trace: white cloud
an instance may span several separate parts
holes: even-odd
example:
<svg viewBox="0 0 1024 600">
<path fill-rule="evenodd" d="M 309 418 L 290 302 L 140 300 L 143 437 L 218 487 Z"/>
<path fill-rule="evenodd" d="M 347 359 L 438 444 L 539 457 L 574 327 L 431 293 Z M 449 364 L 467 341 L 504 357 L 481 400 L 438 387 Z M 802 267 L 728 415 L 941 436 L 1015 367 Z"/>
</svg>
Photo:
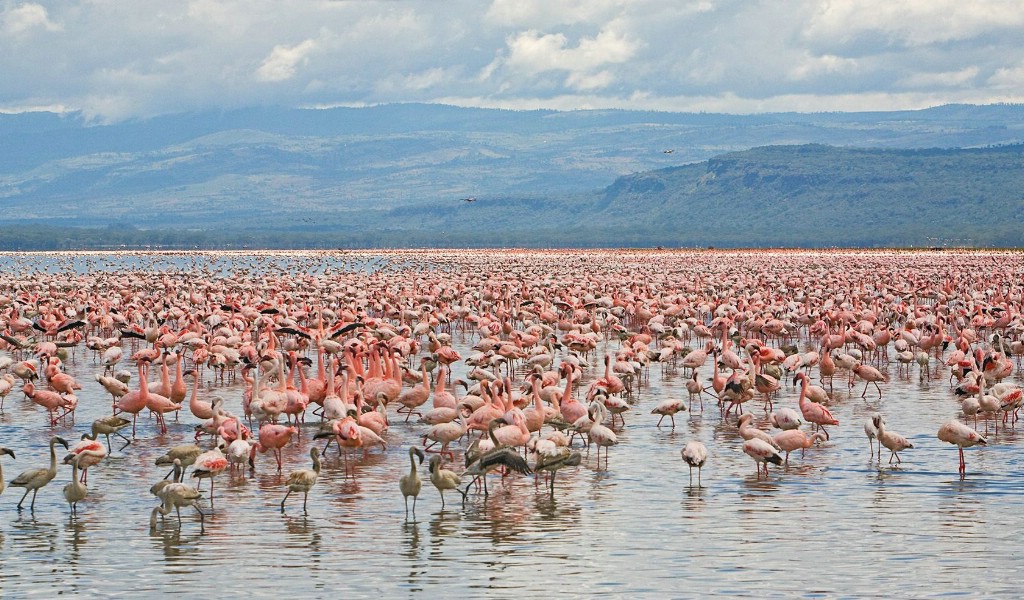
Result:
<svg viewBox="0 0 1024 600">
<path fill-rule="evenodd" d="M 614 78 L 612 72 L 600 69 L 606 65 L 626 63 L 636 52 L 638 45 L 616 32 L 604 29 L 594 37 L 582 37 L 575 46 L 571 46 L 568 37 L 563 33 L 544 34 L 532 30 L 522 32 L 507 39 L 507 53 L 499 62 L 517 74 L 536 75 L 551 71 L 568 71 L 565 83 L 568 87 L 576 89 L 592 89 L 609 85 Z M 486 70 L 493 71 L 495 67 L 492 63 Z"/>
<path fill-rule="evenodd" d="M 855 72 L 858 67 L 858 61 L 854 59 L 843 58 L 832 54 L 826 54 L 818 56 L 805 55 L 801 61 L 791 67 L 787 74 L 789 79 L 794 81 L 805 80 L 817 75 Z"/>
<path fill-rule="evenodd" d="M 302 106 L 360 105 L 408 101 L 553 108 L 609 107 L 666 110 L 843 110 L 920 107 L 924 103 L 1011 101 L 1024 93 L 1024 47 L 1018 39 L 1024 19 L 1019 0 L 799 0 L 783 3 L 736 0 L 419 0 L 330 2 L 319 0 L 189 0 L 185 2 L 141 3 L 136 0 L 0 0 L 0 111 L 16 111 L 21 107 L 58 106 L 81 110 L 101 121 L 186 110 L 227 108 L 259 104 Z"/>
<path fill-rule="evenodd" d="M 905 88 L 918 88 L 925 89 L 929 88 L 958 87 L 970 84 L 976 79 L 981 70 L 976 66 L 969 66 L 956 71 L 926 72 L 914 73 L 899 81 L 898 86 Z"/>
<path fill-rule="evenodd" d="M 272 82 L 284 81 L 290 79 L 295 75 L 297 66 L 301 63 L 306 62 L 308 56 L 316 47 L 316 42 L 312 40 L 306 40 L 295 46 L 276 45 L 270 54 L 263 62 L 256 73 L 257 79 L 261 81 Z"/>
<path fill-rule="evenodd" d="M 647 3 L 641 0 L 559 0 L 494 0 L 484 16 L 484 20 L 500 26 L 516 28 L 544 28 L 566 24 L 583 23 L 600 23 L 625 10 L 632 4 L 637 5 Z"/>
<path fill-rule="evenodd" d="M 1024 63 L 998 69 L 991 77 L 989 77 L 986 83 L 999 90 L 1014 90 L 1020 93 L 1024 88 Z"/>
<path fill-rule="evenodd" d="M 819 6 L 804 32 L 811 38 L 826 41 L 846 42 L 862 36 L 885 40 L 891 44 L 911 47 L 969 39 L 994 29 L 1014 29 L 1024 25 L 1024 15 L 1019 0 L 986 0 L 966 2 L 962 0 L 833 0 L 825 2 L 813 2 Z"/>
<path fill-rule="evenodd" d="M 2 30 L 5 34 L 14 36 L 36 29 L 52 32 L 61 31 L 62 27 L 58 24 L 50 21 L 46 8 L 41 5 L 33 3 L 25 3 L 3 11 L 0 15 L 0 23 L 2 23 Z"/>
</svg>

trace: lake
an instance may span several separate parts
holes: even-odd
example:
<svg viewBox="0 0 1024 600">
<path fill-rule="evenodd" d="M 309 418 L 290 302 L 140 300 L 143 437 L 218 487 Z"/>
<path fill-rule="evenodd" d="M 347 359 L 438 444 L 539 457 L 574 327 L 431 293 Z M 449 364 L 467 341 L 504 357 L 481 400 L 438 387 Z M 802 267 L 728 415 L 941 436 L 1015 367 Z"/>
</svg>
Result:
<svg viewBox="0 0 1024 600">
<path fill-rule="evenodd" d="M 355 477 L 345 477 L 336 449 L 330 449 L 305 514 L 298 495 L 281 511 L 287 473 L 306 466 L 318 419 L 309 415 L 298 438 L 284 449 L 284 470 L 278 474 L 271 454 L 258 455 L 255 470 L 217 476 L 215 507 L 204 500 L 205 528 L 191 508 L 183 509 L 180 529 L 173 513 L 152 532 L 148 515 L 159 502 L 147 490 L 167 472 L 153 463 L 169 446 L 191 442 L 197 420 L 185 409 L 161 436 L 152 417 L 140 414 L 136 440 L 90 469 L 88 495 L 73 518 L 60 492 L 71 470 L 60 464 L 56 480 L 40 491 L 34 512 L 14 508 L 23 490 L 8 487 L 0 499 L 0 597 L 13 598 L 62 594 L 133 597 L 174 592 L 190 597 L 237 594 L 246 597 L 517 597 L 550 594 L 636 596 L 858 597 L 1013 596 L 1019 586 L 1016 569 L 1024 544 L 1018 533 L 1024 494 L 1018 429 L 989 426 L 989 445 L 966 449 L 967 477 L 957 475 L 957 449 L 935 438 L 940 424 L 961 414 L 946 368 L 933 358 L 926 377 L 915 363 L 904 376 L 892 360 L 880 364 L 891 380 L 861 398 L 862 381 L 850 390 L 837 374 L 829 408 L 839 421 L 827 443 L 791 455 L 788 467 L 771 466 L 768 479 L 755 477 L 754 462 L 742 452 L 735 417 L 723 418 L 713 398 L 704 395 L 704 408 L 677 414 L 674 430 L 649 412 L 663 398 L 686 395 L 684 370 L 654 362 L 631 402 L 606 465 L 590 451 L 579 466 L 560 470 L 553 496 L 532 476 L 489 476 L 489 496 L 471 490 L 465 502 L 449 491 L 445 510 L 422 465 L 424 483 L 414 514 L 407 517 L 397 481 L 409 468 L 408 447 L 418 443 L 427 426 L 402 422 L 391 407 L 386 451 L 374 450 L 355 462 Z M 612 252 L 421 252 L 392 257 L 385 253 L 276 255 L 256 261 L 247 255 L 114 256 L 6 255 L 0 261 L 6 285 L 28 272 L 81 274 L 120 269 L 176 273 L 205 268 L 204 278 L 253 269 L 331 277 L 350 271 L 368 278 L 395 278 L 386 285 L 396 289 L 428 274 L 455 277 L 483 264 L 481 280 L 510 277 L 502 264 L 521 264 L 549 290 L 568 285 L 573 271 L 602 273 Z M 18 459 L 0 456 L 7 482 L 24 469 L 46 466 L 49 436 L 61 435 L 74 444 L 94 419 L 111 413 L 110 397 L 93 377 L 102 370 L 95 354 L 80 344 L 69 352 L 64 368 L 83 384 L 74 421 L 49 427 L 43 409 L 26 399 L 17 383 L 0 413 L 0 444 L 15 451 Z M 703 267 L 693 261 L 701 252 L 635 253 L 624 271 L 648 288 L 648 293 L 668 295 L 673 278 Z M 811 280 L 824 269 L 834 269 L 835 253 L 724 253 L 716 259 L 733 261 L 738 280 L 782 259 Z M 888 426 L 913 442 L 897 467 L 871 457 L 862 425 L 873 411 L 884 413 Z M 939 254 L 909 255 L 893 272 L 902 273 L 919 261 L 939 271 L 949 264 L 973 273 L 996 261 L 1019 274 L 1020 255 L 995 253 Z M 700 488 L 692 487 L 679 451 L 691 439 L 701 440 L 710 452 Z M 220 383 L 207 368 L 198 394 L 222 396 L 229 411 L 241 412 L 242 380 Z M 614 338 L 600 342 L 577 395 L 602 374 L 601 355 L 619 350 L 622 342 Z M 785 377 L 774 405 L 796 408 L 800 389 Z M 466 358 L 480 335 L 455 329 L 452 346 Z M 746 405 L 759 427 L 769 430 L 760 396 Z M 789 293 L 770 276 L 763 294 Z M 884 256 L 867 252 L 839 254 L 846 260 Z M 455 362 L 453 377 L 466 377 L 471 367 Z M 461 470 L 465 442 L 456 445 L 456 471 Z M 693 285 L 693 294 L 707 294 L 708 278 Z M 800 351 L 819 349 L 803 335 Z M 916 286 L 940 285 L 922 275 Z M 574 293 L 584 296 L 588 285 L 577 283 Z"/>
</svg>

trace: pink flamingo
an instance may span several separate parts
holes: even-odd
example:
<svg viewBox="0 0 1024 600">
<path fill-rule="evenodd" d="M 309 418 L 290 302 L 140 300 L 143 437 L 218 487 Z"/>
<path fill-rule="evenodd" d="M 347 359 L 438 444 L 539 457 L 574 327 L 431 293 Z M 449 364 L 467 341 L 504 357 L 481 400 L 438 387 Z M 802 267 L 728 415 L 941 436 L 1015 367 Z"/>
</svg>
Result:
<svg viewBox="0 0 1024 600">
<path fill-rule="evenodd" d="M 149 393 L 147 387 L 146 400 L 146 407 L 156 414 L 157 420 L 160 426 L 160 432 L 165 435 L 168 431 L 164 414 L 170 412 L 175 412 L 181 409 L 181 404 L 177 404 L 173 402 L 168 398 L 162 395 Z M 139 385 L 145 385 L 145 380 L 141 380 Z"/>
<path fill-rule="evenodd" d="M 828 409 L 821 404 L 808 400 L 807 395 L 807 391 L 809 384 L 806 373 L 798 373 L 794 379 L 801 381 L 801 393 L 799 399 L 799 406 L 804 420 L 818 426 L 820 430 L 824 432 L 826 436 L 826 441 L 829 437 L 828 432 L 824 429 L 824 425 L 838 425 L 839 421 L 833 417 Z"/>
<path fill-rule="evenodd" d="M 33 402 L 45 408 L 49 414 L 50 425 L 55 425 L 60 418 L 69 413 L 69 404 L 67 399 L 63 396 L 55 391 L 42 389 L 38 391 L 32 382 L 28 382 L 23 385 L 22 390 L 26 397 L 30 398 Z M 64 409 L 64 413 L 60 415 L 55 414 L 58 409 Z"/>
<path fill-rule="evenodd" d="M 97 425 L 95 423 L 92 428 L 91 435 L 87 434 L 83 435 L 81 441 L 74 446 L 70 448 L 68 453 L 63 459 L 63 464 L 71 464 L 76 461 L 82 472 L 80 481 L 87 484 L 87 469 L 101 462 L 107 455 L 107 449 L 105 445 L 95 439 L 98 437 Z"/>
<path fill-rule="evenodd" d="M 830 389 L 832 389 L 832 381 L 837 368 L 837 366 L 830 353 L 823 346 L 820 351 L 819 370 L 819 381 L 823 384 L 826 377 L 828 377 Z"/>
<path fill-rule="evenodd" d="M 963 448 L 978 445 L 987 445 L 987 439 L 976 431 L 964 424 L 956 420 L 950 420 L 943 424 L 938 431 L 937 436 L 939 440 L 945 442 L 958 446 L 959 450 L 959 473 L 962 479 L 965 475 L 966 471 Z"/>
<path fill-rule="evenodd" d="M 362 430 L 352 415 L 353 411 L 349 415 L 342 419 L 331 422 L 330 428 L 320 431 L 315 435 L 314 439 L 328 438 L 337 441 L 339 452 L 343 457 L 346 478 L 350 472 L 348 453 L 349 449 L 359 448 L 363 446 Z M 325 454 L 329 441 L 321 454 Z"/>
<path fill-rule="evenodd" d="M 564 420 L 571 424 L 586 416 L 588 412 L 587 407 L 574 398 L 572 394 L 572 388 L 574 371 L 570 365 L 566 363 L 561 366 L 565 373 L 566 378 L 566 382 L 561 399 L 559 403 L 560 412 Z"/>
<path fill-rule="evenodd" d="M 184 376 L 189 376 L 194 377 L 192 391 L 188 404 L 189 410 L 196 418 L 204 420 L 211 419 L 214 415 L 213 401 L 198 400 L 198 395 L 199 383 L 197 371 L 194 368 L 184 372 Z"/>
<path fill-rule="evenodd" d="M 139 389 L 130 391 L 117 400 L 115 414 L 118 412 L 126 412 L 133 415 L 133 439 L 136 434 L 136 422 L 138 413 L 146 408 L 148 397 L 148 389 L 147 378 L 144 367 L 144 361 L 139 361 L 137 365 L 139 377 Z"/>
<path fill-rule="evenodd" d="M 213 506 L 214 496 L 214 480 L 215 476 L 227 468 L 230 464 L 219 446 L 211 450 L 201 453 L 194 459 L 192 477 L 200 479 L 210 479 L 210 495 L 211 507 Z"/>
<path fill-rule="evenodd" d="M 403 406 L 397 410 L 400 413 L 405 412 L 407 423 L 412 414 L 422 415 L 416 409 L 425 403 L 430 397 L 430 392 L 429 379 L 425 360 L 421 360 L 421 369 L 422 379 L 421 383 L 408 390 L 402 392 L 397 399 L 398 403 Z"/>
<path fill-rule="evenodd" d="M 255 454 L 257 450 L 262 454 L 272 449 L 280 472 L 282 468 L 282 455 L 281 450 L 291 439 L 292 435 L 297 434 L 299 430 L 293 426 L 266 423 L 260 427 L 258 435 L 259 442 L 253 446 L 250 456 L 250 467 L 254 466 L 254 462 Z"/>
<path fill-rule="evenodd" d="M 495 438 L 499 440 L 499 445 L 503 446 L 514 447 L 525 446 L 530 437 L 530 433 L 526 424 L 526 418 L 521 409 L 513 408 L 505 414 L 504 418 L 509 424 L 501 427 L 493 432 Z"/>
<path fill-rule="evenodd" d="M 480 384 L 480 392 L 485 402 L 471 414 L 466 424 L 467 430 L 485 430 L 491 421 L 495 419 L 501 419 L 506 411 L 504 408 L 491 393 L 490 384 L 483 380 Z"/>
<path fill-rule="evenodd" d="M 744 441 L 742 448 L 744 452 L 754 460 L 757 470 L 757 478 L 760 479 L 763 465 L 764 474 L 767 479 L 768 475 L 768 462 L 778 465 L 783 464 L 783 459 L 778 450 L 771 444 L 760 438 L 753 438 Z"/>
<path fill-rule="evenodd" d="M 58 393 L 63 394 L 73 394 L 75 390 L 79 390 L 83 387 L 73 377 L 63 372 L 57 372 L 48 378 L 49 386 Z"/>
<path fill-rule="evenodd" d="M 852 367 L 853 373 L 865 381 L 865 387 L 862 393 L 862 397 L 865 396 L 868 385 L 873 384 L 875 385 L 879 395 L 879 400 L 882 396 L 882 392 L 878 384 L 879 381 L 886 382 L 890 379 L 884 374 L 876 368 L 858 363 Z"/>
<path fill-rule="evenodd" d="M 780 449 L 786 453 L 784 464 L 788 466 L 788 460 L 790 452 L 797 449 L 802 449 L 810 448 L 816 441 L 825 441 L 827 436 L 822 432 L 817 432 L 810 436 L 798 429 L 792 429 L 783 431 L 773 437 L 775 443 Z"/>
</svg>

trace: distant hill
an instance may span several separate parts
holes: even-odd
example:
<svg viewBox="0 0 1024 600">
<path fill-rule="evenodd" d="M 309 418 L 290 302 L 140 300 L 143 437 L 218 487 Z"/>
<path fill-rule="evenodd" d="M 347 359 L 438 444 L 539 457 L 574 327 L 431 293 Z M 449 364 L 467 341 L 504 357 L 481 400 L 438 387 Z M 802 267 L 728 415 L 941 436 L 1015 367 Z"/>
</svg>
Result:
<svg viewBox="0 0 1024 600">
<path fill-rule="evenodd" d="M 738 246 L 1019 245 L 1017 232 L 1024 223 L 1023 106 L 947 106 L 923 111 L 739 116 L 618 111 L 504 111 L 425 105 L 395 105 L 369 108 L 318 110 L 256 110 L 173 116 L 92 128 L 77 118 L 46 114 L 0 115 L 0 248 L 61 247 L 128 244 L 266 246 L 608 246 L 701 245 Z"/>
</svg>

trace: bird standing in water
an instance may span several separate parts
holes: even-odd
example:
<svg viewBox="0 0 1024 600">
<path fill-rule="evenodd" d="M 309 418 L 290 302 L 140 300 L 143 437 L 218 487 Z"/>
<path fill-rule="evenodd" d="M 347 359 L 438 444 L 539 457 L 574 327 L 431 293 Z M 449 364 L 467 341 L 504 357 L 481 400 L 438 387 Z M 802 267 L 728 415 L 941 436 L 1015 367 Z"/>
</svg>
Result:
<svg viewBox="0 0 1024 600">
<path fill-rule="evenodd" d="M 459 487 L 461 483 L 461 477 L 453 471 L 443 468 L 441 455 L 433 455 L 429 463 L 430 477 L 430 481 L 440 493 L 442 501 L 442 510 L 445 506 L 444 491 L 454 489 L 463 495 L 463 499 L 465 499 L 465 495 Z"/>
<path fill-rule="evenodd" d="M 419 464 L 422 464 L 425 456 L 422 450 L 416 446 L 409 449 L 410 467 L 410 471 L 401 477 L 399 484 L 400 490 L 404 496 L 406 517 L 408 517 L 408 497 L 413 496 L 413 517 L 415 513 L 416 500 L 421 490 L 422 484 L 422 480 L 417 471 L 416 457 L 419 459 Z"/>
<path fill-rule="evenodd" d="M 321 469 L 321 464 L 318 447 L 313 447 L 310 451 L 310 455 L 313 465 L 311 469 L 302 469 L 294 471 L 290 474 L 286 483 L 289 489 L 281 503 L 281 511 L 284 512 L 285 501 L 292 492 L 304 492 L 303 509 L 305 513 L 307 504 L 308 493 L 316 483 Z"/>
<path fill-rule="evenodd" d="M 976 431 L 968 426 L 956 420 L 950 420 L 943 424 L 938 431 L 937 436 L 939 440 L 958 446 L 959 452 L 959 472 L 961 479 L 965 477 L 966 469 L 963 448 L 978 445 L 987 445 L 987 439 Z"/>
<path fill-rule="evenodd" d="M 694 440 L 687 443 L 685 447 L 681 450 L 682 459 L 686 462 L 689 467 L 690 485 L 692 488 L 692 468 L 698 468 L 698 487 L 702 487 L 701 482 L 701 470 L 707 459 L 707 449 L 705 445 L 698 441 Z"/>
<path fill-rule="evenodd" d="M 72 467 L 72 481 L 63 487 L 63 495 L 69 504 L 72 516 L 77 516 L 77 503 L 88 495 L 88 489 L 85 483 L 78 480 L 79 463 L 82 458 L 81 456 L 76 456 L 69 461 Z"/>
<path fill-rule="evenodd" d="M 34 504 L 38 490 L 46 485 L 56 476 L 57 470 L 56 454 L 54 446 L 59 443 L 68 449 L 68 442 L 59 436 L 53 436 L 50 440 L 49 444 L 50 452 L 50 464 L 49 468 L 30 469 L 23 472 L 10 482 L 11 487 L 21 487 L 25 489 L 25 492 L 17 507 L 20 511 L 24 500 L 27 496 L 30 490 L 33 494 L 33 498 L 29 509 L 34 513 Z"/>
</svg>

